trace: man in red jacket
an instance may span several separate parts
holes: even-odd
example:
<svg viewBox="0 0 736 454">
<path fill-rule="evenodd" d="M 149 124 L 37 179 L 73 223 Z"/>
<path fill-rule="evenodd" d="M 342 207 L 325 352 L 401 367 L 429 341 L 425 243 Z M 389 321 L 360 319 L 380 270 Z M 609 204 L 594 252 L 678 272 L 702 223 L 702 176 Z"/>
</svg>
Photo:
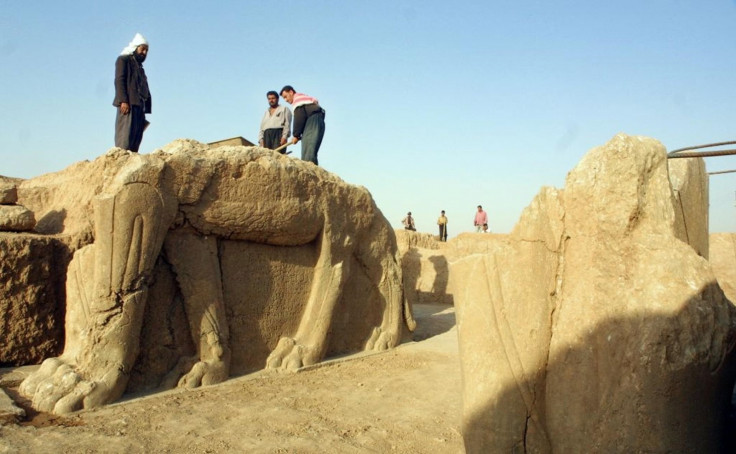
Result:
<svg viewBox="0 0 736 454">
<path fill-rule="evenodd" d="M 483 209 L 481 205 L 478 205 L 474 220 L 475 232 L 481 232 L 485 233 L 488 229 L 488 225 L 487 214 Z"/>
<path fill-rule="evenodd" d="M 297 93 L 292 86 L 287 85 L 282 88 L 280 93 L 284 100 L 293 106 L 293 129 L 292 133 L 293 137 L 292 141 L 293 145 L 302 140 L 302 148 L 301 159 L 312 162 L 318 166 L 317 156 L 325 131 L 325 111 L 319 104 L 317 99 L 301 93 Z"/>
</svg>

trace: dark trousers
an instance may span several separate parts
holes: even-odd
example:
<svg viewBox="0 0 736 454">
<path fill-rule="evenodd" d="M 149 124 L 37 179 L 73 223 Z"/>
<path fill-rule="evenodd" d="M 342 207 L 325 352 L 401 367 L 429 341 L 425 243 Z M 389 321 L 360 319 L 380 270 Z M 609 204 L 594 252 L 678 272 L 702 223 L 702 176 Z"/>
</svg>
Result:
<svg viewBox="0 0 736 454">
<path fill-rule="evenodd" d="M 318 165 L 317 155 L 324 135 L 325 130 L 324 113 L 322 112 L 312 114 L 308 117 L 301 140 L 302 144 L 301 159 L 306 161 L 310 161 L 317 165 Z"/>
<path fill-rule="evenodd" d="M 136 152 L 138 152 L 142 139 L 144 130 L 146 125 L 145 114 L 141 106 L 131 105 L 131 109 L 128 114 L 124 115 L 120 113 L 120 109 L 117 110 L 115 130 L 115 145 L 116 147 Z"/>
<path fill-rule="evenodd" d="M 446 241 L 447 239 L 447 230 L 446 225 L 439 225 L 439 240 L 442 241 Z"/>
<path fill-rule="evenodd" d="M 280 141 L 282 136 L 283 130 L 282 128 L 273 128 L 264 130 L 263 139 L 264 147 L 272 150 L 277 148 L 281 145 Z M 287 151 L 284 149 L 280 151 L 283 154 Z"/>
</svg>

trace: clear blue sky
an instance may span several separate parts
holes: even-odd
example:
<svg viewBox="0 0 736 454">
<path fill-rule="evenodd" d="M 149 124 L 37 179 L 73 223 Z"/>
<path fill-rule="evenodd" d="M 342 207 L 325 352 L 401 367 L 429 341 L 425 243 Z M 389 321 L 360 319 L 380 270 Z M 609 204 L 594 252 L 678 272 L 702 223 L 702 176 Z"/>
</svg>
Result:
<svg viewBox="0 0 736 454">
<path fill-rule="evenodd" d="M 434 232 L 440 209 L 448 211 L 450 236 L 471 230 L 475 205 L 482 204 L 488 211 L 493 232 L 510 232 L 520 213 L 543 185 L 562 187 L 567 173 L 590 148 L 603 144 L 618 132 L 657 138 L 669 149 L 736 138 L 736 2 L 724 0 L 518 1 L 249 1 L 227 2 L 152 1 L 0 1 L 0 51 L 4 57 L 0 77 L 0 174 L 26 178 L 62 169 L 77 161 L 96 158 L 113 146 L 113 78 L 115 58 L 138 31 L 150 41 L 150 53 L 145 64 L 153 97 L 151 122 L 140 151 L 146 154 L 180 137 L 208 142 L 241 135 L 255 142 L 268 91 L 287 84 L 318 98 L 327 111 L 327 130 L 319 157 L 321 165 L 351 183 L 366 186 L 395 228 L 409 209 L 414 213 L 419 231 Z M 736 231 L 736 173 L 711 177 L 711 231 Z M 736 156 L 706 159 L 707 171 L 736 169 Z"/>
</svg>

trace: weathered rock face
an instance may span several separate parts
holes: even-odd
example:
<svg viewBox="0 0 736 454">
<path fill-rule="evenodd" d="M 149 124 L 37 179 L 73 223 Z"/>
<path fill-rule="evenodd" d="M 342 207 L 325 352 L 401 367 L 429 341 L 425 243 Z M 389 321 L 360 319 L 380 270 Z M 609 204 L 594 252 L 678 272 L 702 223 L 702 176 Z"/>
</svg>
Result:
<svg viewBox="0 0 736 454">
<path fill-rule="evenodd" d="M 118 170 L 117 158 L 120 153 L 111 152 L 91 162 L 85 161 L 76 163 L 61 171 L 42 175 L 22 181 L 18 186 L 18 203 L 32 211 L 37 221 L 35 232 L 42 234 L 63 234 L 69 236 L 91 237 L 93 233 L 93 210 L 92 203 L 95 197 L 101 193 L 104 182 L 111 179 Z M 85 180 L 79 181 L 80 175 L 84 175 Z"/>
<path fill-rule="evenodd" d="M 736 341 L 736 309 L 719 288 L 709 263 L 679 237 L 675 198 L 669 182 L 665 147 L 652 139 L 619 135 L 604 146 L 592 150 L 568 176 L 564 192 L 545 187 L 525 211 L 510 236 L 491 241 L 486 252 L 451 261 L 450 289 L 455 298 L 464 386 L 464 436 L 467 452 L 506 452 L 517 450 L 536 452 L 696 452 L 716 452 L 724 446 L 723 430 L 734 381 L 734 345 Z"/>
<path fill-rule="evenodd" d="M 522 215 L 522 219 L 511 234 L 495 236 L 476 234 L 455 243 L 449 241 L 454 257 L 464 257 L 450 262 L 450 290 L 454 295 L 458 326 L 458 334 L 464 386 L 464 417 L 463 434 L 467 452 L 511 452 L 527 450 L 532 452 L 548 450 L 543 419 L 545 387 L 544 377 L 551 334 L 551 314 L 554 306 L 555 274 L 559 265 L 557 254 L 560 248 L 563 215 L 558 192 L 550 188 L 544 188 Z"/>
<path fill-rule="evenodd" d="M 193 141 L 178 141 L 148 156 L 115 149 L 91 163 L 79 163 L 62 172 L 25 181 L 19 188 L 19 202 L 31 208 L 39 219 L 37 231 L 60 233 L 79 239 L 94 235 L 94 242 L 77 250 L 66 274 L 67 311 L 64 354 L 45 361 L 40 370 L 22 383 L 20 392 L 32 398 L 35 408 L 58 413 L 94 407 L 117 399 L 126 390 L 165 385 L 196 386 L 219 382 L 232 373 L 243 373 L 264 367 L 293 369 L 320 361 L 327 354 L 365 349 L 378 350 L 393 347 L 401 340 L 404 323 L 413 328 L 410 311 L 404 307 L 397 247 L 393 232 L 365 189 L 352 186 L 316 166 L 259 148 L 227 147 L 212 149 Z M 66 186 L 63 195 L 55 189 Z"/>
<path fill-rule="evenodd" d="M 444 303 L 449 304 L 453 303 L 452 295 L 448 293 L 447 289 L 449 273 L 449 268 L 447 258 L 444 252 L 446 243 L 438 241 L 435 237 L 427 233 L 420 233 L 404 230 L 395 230 L 401 259 L 404 289 L 405 296 L 410 303 Z"/>
<path fill-rule="evenodd" d="M 17 200 L 17 186 L 16 182 L 9 178 L 0 176 L 0 205 L 14 205 Z"/>
<path fill-rule="evenodd" d="M 39 191 L 19 189 L 25 185 L 31 187 L 38 181 L 0 176 L 0 271 L 0 326 L 4 327 L 0 332 L 0 364 L 13 366 L 38 363 L 44 358 L 58 354 L 63 346 L 63 335 L 66 268 L 75 250 L 91 241 L 91 229 L 68 229 L 67 234 L 51 235 L 41 235 L 29 232 L 59 233 L 64 231 L 63 218 L 44 211 L 43 206 L 37 198 L 27 196 L 37 194 Z M 65 185 L 57 185 L 46 189 L 46 201 L 55 193 L 58 198 L 81 192 L 79 182 L 68 178 Z M 23 204 L 28 203 L 42 210 L 44 222 L 37 228 L 34 213 Z M 53 181 L 53 176 L 44 176 L 39 179 L 49 178 Z M 55 224 L 52 229 L 45 228 L 51 224 Z"/>
<path fill-rule="evenodd" d="M 0 232 L 0 365 L 15 365 L 40 363 L 46 357 L 60 353 L 63 342 L 64 285 L 65 276 L 63 272 L 71 258 L 68 245 L 61 238 L 31 234 L 16 234 Z"/>
<path fill-rule="evenodd" d="M 479 254 L 492 252 L 496 247 L 497 241 L 505 241 L 508 235 L 507 234 L 487 233 L 473 233 L 468 232 L 461 233 L 452 239 L 452 247 L 445 250 L 446 255 L 455 259 L 474 254 Z"/>
<path fill-rule="evenodd" d="M 0 231 L 22 232 L 34 230 L 35 224 L 35 220 L 33 212 L 25 207 L 16 204 L 18 198 L 17 193 L 17 184 L 22 180 L 9 178 L 0 176 Z"/>
<path fill-rule="evenodd" d="M 454 299 L 449 290 L 450 281 L 449 262 L 470 255 L 481 253 L 487 253 L 496 249 L 498 241 L 502 241 L 508 236 L 501 234 L 473 233 L 461 233 L 447 242 L 439 242 L 437 237 L 427 233 L 419 233 L 402 229 L 395 231 L 401 259 L 404 289 L 405 296 L 410 303 L 437 303 L 454 304 Z"/>
<path fill-rule="evenodd" d="M 438 241 L 437 236 L 427 233 L 420 233 L 415 231 L 411 231 L 403 229 L 395 230 L 395 233 L 400 251 L 404 251 L 410 248 L 418 248 L 434 250 L 442 249 L 445 245 Z"/>
<path fill-rule="evenodd" d="M 29 231 L 33 229 L 35 225 L 35 221 L 33 213 L 25 207 L 16 205 L 0 205 L 0 231 L 11 231 L 20 232 Z"/>
<path fill-rule="evenodd" d="M 7 424 L 15 424 L 25 416 L 25 411 L 15 405 L 11 398 L 0 388 L 0 426 Z"/>
<path fill-rule="evenodd" d="M 709 210 L 708 196 L 709 192 L 708 185 L 709 181 L 703 158 L 679 158 L 668 160 L 669 176 L 673 192 L 675 208 L 675 230 L 677 238 L 691 245 L 700 256 L 709 259 Z"/>
<path fill-rule="evenodd" d="M 715 233 L 710 235 L 709 254 L 711 264 L 719 285 L 723 290 L 727 298 L 732 302 L 736 301 L 736 233 Z"/>
</svg>

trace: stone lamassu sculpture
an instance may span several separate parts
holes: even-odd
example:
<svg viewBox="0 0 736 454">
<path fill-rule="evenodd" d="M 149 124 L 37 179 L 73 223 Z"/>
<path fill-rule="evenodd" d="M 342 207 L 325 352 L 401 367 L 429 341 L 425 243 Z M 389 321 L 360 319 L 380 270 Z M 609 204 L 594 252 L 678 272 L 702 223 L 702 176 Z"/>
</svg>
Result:
<svg viewBox="0 0 736 454">
<path fill-rule="evenodd" d="M 687 217 L 705 211 L 701 206 L 688 207 L 688 201 L 707 200 L 707 194 L 684 194 L 708 186 L 693 180 L 673 194 L 674 179 L 663 146 L 653 139 L 618 135 L 605 145 L 591 150 L 568 175 L 564 191 L 545 187 L 525 210 L 511 234 L 490 242 L 487 251 L 451 261 L 450 279 L 458 314 L 458 331 L 464 388 L 463 436 L 467 452 L 725 452 L 725 428 L 736 369 L 736 308 L 719 287 L 707 259 L 707 220 Z M 701 162 L 688 162 L 690 178 L 707 178 Z M 686 219 L 688 228 L 677 225 Z"/>
<path fill-rule="evenodd" d="M 336 304 L 347 299 L 361 305 L 376 297 L 382 314 L 364 341 L 365 350 L 382 350 L 398 344 L 405 323 L 414 329 L 409 307 L 404 307 L 396 243 L 392 230 L 365 189 L 352 186 L 316 166 L 256 148 L 232 147 L 213 149 L 192 141 L 177 141 L 162 150 L 147 156 L 115 150 L 98 159 L 105 162 L 75 168 L 83 180 L 87 169 L 102 169 L 102 175 L 90 175 L 94 218 L 94 243 L 77 251 L 67 274 L 66 344 L 62 356 L 45 360 L 40 369 L 21 384 L 21 393 L 31 398 L 35 408 L 60 414 L 115 401 L 123 393 L 138 353 L 144 308 L 158 303 L 147 300 L 154 266 L 161 252 L 175 273 L 198 357 L 187 371 L 173 370 L 172 375 L 183 374 L 178 384 L 190 387 L 220 382 L 230 375 L 231 350 L 219 250 L 221 240 L 240 241 L 288 247 L 314 243 L 318 252 L 310 289 L 296 332 L 284 333 L 266 361 L 269 368 L 292 369 L 318 362 L 324 357 Z M 371 280 L 376 290 L 365 295 L 343 295 L 346 282 L 356 274 Z M 82 218 L 70 212 L 68 218 Z"/>
</svg>

